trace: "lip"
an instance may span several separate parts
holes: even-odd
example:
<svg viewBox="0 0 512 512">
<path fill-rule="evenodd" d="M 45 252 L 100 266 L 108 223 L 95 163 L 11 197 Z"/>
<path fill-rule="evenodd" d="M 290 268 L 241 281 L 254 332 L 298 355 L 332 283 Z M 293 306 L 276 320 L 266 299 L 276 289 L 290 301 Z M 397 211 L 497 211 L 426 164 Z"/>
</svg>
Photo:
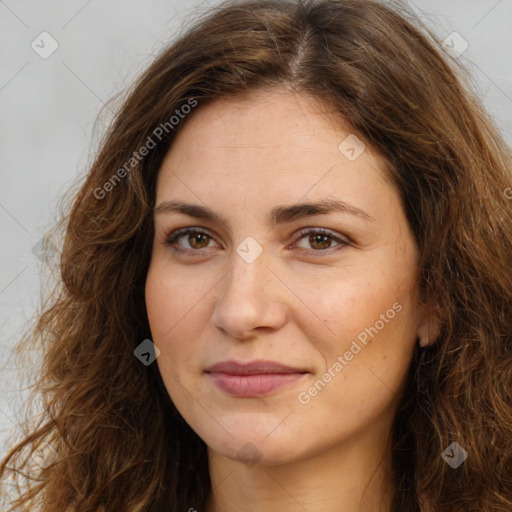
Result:
<svg viewBox="0 0 512 512">
<path fill-rule="evenodd" d="M 215 385 L 222 391 L 233 396 L 244 397 L 256 397 L 268 394 L 278 389 L 291 385 L 300 379 L 309 372 L 305 370 L 288 366 L 272 361 L 256 360 L 245 363 L 231 360 L 218 363 L 210 367 L 205 371 L 212 380 Z"/>
<path fill-rule="evenodd" d="M 217 363 L 207 369 L 205 373 L 223 373 L 231 375 L 245 375 L 268 374 L 307 373 L 306 370 L 288 366 L 273 361 L 263 360 L 256 360 L 245 362 L 241 362 L 234 360 L 229 360 Z"/>
</svg>

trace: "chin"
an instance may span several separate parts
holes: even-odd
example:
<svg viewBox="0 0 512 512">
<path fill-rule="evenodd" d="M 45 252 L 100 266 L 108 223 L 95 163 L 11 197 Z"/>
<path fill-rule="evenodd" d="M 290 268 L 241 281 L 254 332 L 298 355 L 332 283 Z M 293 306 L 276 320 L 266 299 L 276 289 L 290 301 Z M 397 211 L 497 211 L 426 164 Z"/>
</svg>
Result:
<svg viewBox="0 0 512 512">
<path fill-rule="evenodd" d="M 220 438 L 208 439 L 209 435 L 203 438 L 210 449 L 219 455 L 251 467 L 257 464 L 270 465 L 279 465 L 293 460 L 300 455 L 294 453 L 300 441 L 283 432 L 281 436 L 276 428 L 272 433 L 273 428 L 266 424 L 259 427 L 252 425 L 252 427 L 245 424 L 245 427 L 235 428 L 231 425 L 225 427 L 233 437 L 226 433 Z"/>
</svg>

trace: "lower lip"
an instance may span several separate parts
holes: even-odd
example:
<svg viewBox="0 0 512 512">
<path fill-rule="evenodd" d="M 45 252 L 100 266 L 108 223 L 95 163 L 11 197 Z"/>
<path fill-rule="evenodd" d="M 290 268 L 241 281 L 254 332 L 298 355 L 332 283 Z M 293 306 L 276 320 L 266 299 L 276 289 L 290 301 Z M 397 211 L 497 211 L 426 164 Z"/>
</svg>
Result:
<svg viewBox="0 0 512 512">
<path fill-rule="evenodd" d="M 209 375 L 215 385 L 221 390 L 233 396 L 246 397 L 255 397 L 265 395 L 280 388 L 291 385 L 305 375 L 304 373 L 268 374 L 246 375 L 232 375 L 224 373 L 209 373 Z"/>
</svg>

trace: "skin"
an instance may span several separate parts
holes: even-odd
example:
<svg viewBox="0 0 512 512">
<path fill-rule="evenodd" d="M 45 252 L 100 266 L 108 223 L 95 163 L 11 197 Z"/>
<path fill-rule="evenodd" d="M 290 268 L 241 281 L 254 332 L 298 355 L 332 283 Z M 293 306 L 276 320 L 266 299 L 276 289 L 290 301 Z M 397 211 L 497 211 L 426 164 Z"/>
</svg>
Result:
<svg viewBox="0 0 512 512">
<path fill-rule="evenodd" d="M 196 107 L 165 158 L 158 176 L 156 206 L 173 199 L 206 206 L 225 217 L 228 225 L 175 212 L 155 212 L 155 234 L 146 286 L 146 303 L 153 341 L 161 352 L 156 362 L 170 397 L 187 422 L 207 444 L 212 488 L 207 511 L 390 511 L 394 489 L 384 464 L 390 457 L 388 437 L 417 338 L 425 338 L 433 323 L 414 297 L 418 255 L 397 191 L 385 178 L 382 162 L 369 146 L 352 162 L 337 147 L 352 131 L 315 99 L 278 87 Z M 299 381 L 259 398 L 233 397 L 218 389 L 204 371 L 209 365 L 229 359 L 267 359 L 309 371 Z M 325 199 L 339 199 L 365 212 L 372 220 L 346 212 L 313 215 L 274 225 L 268 220 L 273 207 Z M 374 325 L 397 302 L 402 308 L 366 343 L 337 373 L 332 367 L 365 329 Z M 235 249 L 248 237 L 255 238 L 263 252 L 250 264 Z M 331 380 L 305 404 L 297 396 L 312 387 L 331 367 Z M 166 242 L 170 234 L 183 227 L 199 228 L 209 236 L 184 235 L 172 244 Z M 306 227 L 327 229 L 333 238 L 321 239 L 299 233 Z M 250 459 L 243 461 L 238 453 L 248 442 Z"/>
</svg>

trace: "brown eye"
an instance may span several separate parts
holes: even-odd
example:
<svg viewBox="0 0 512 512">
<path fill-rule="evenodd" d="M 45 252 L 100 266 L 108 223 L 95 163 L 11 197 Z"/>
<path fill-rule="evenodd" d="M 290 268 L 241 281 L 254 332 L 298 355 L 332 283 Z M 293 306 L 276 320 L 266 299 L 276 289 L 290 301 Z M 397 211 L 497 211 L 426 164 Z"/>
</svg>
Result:
<svg viewBox="0 0 512 512">
<path fill-rule="evenodd" d="M 210 242 L 214 240 L 211 235 L 198 229 L 192 228 L 185 228 L 172 233 L 166 240 L 166 244 L 170 245 L 177 251 L 193 253 L 202 253 L 202 249 L 206 249 L 210 246 Z M 301 247 L 297 242 L 297 246 L 302 249 L 307 250 L 311 253 L 323 254 L 340 250 L 349 245 L 350 243 L 321 228 L 300 231 L 302 232 L 299 241 L 306 240 L 308 247 Z M 334 241 L 337 245 L 333 246 Z"/>
<path fill-rule="evenodd" d="M 308 247 L 298 245 L 301 249 L 305 249 L 317 253 L 328 252 L 331 248 L 333 251 L 340 250 L 345 246 L 351 245 L 348 242 L 321 228 L 316 229 L 302 230 L 299 241 L 306 240 Z M 337 244 L 336 246 L 332 246 L 333 242 Z"/>
<path fill-rule="evenodd" d="M 166 243 L 172 246 L 179 251 L 193 251 L 197 252 L 208 247 L 213 238 L 207 233 L 197 229 L 187 228 L 176 231 L 173 233 L 166 239 Z"/>
<path fill-rule="evenodd" d="M 187 240 L 191 247 L 195 249 L 199 249 L 203 248 L 207 246 L 209 242 L 209 237 L 206 235 L 202 233 L 198 233 L 194 234 L 189 234 Z"/>
<path fill-rule="evenodd" d="M 327 235 L 321 234 L 315 234 L 313 235 L 309 235 L 309 242 L 313 248 L 322 250 L 327 249 L 329 248 L 332 242 L 332 238 Z"/>
</svg>

